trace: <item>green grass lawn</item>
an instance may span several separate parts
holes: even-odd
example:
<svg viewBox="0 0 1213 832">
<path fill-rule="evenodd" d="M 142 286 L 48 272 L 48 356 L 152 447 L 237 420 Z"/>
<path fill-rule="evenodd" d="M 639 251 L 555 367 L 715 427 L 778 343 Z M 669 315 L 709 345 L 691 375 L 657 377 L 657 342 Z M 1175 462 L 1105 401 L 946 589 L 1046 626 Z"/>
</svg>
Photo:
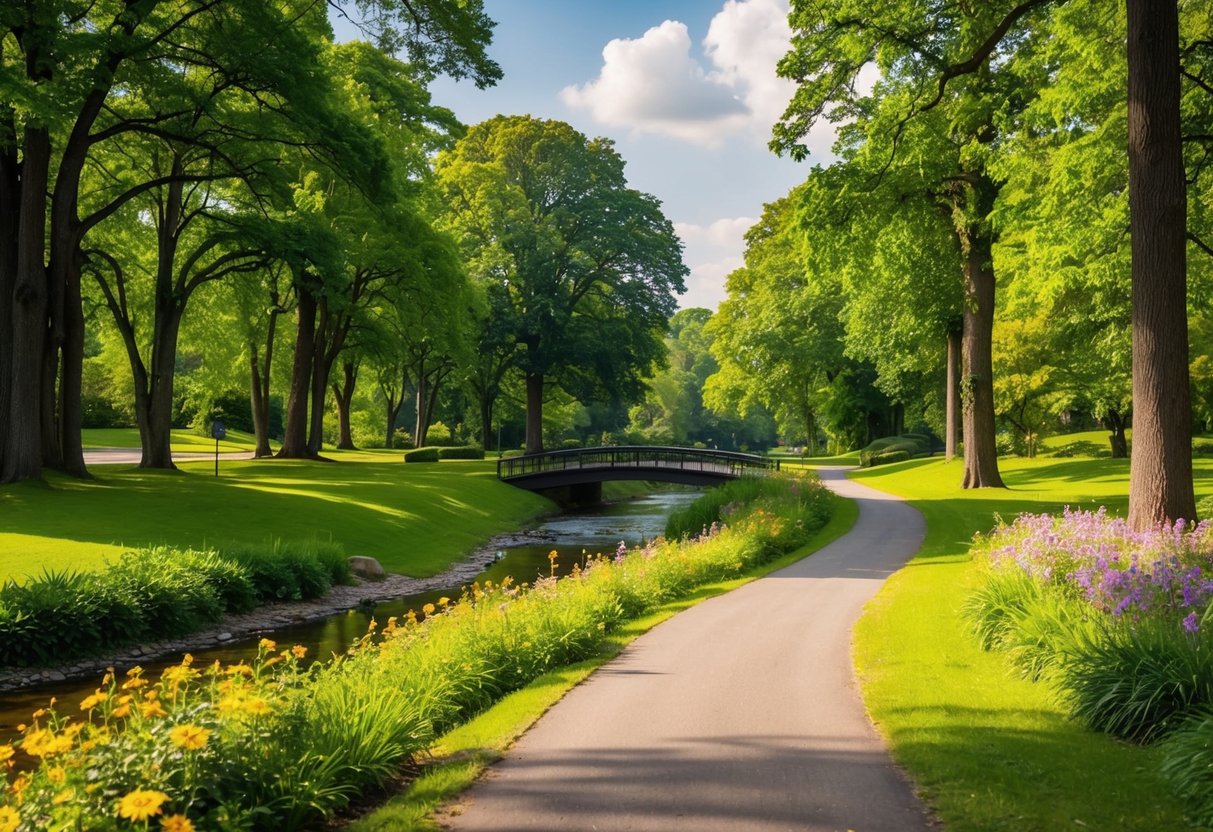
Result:
<svg viewBox="0 0 1213 832">
<path fill-rule="evenodd" d="M 1166 830 L 1186 828 L 1179 804 L 1157 774 L 1158 752 L 1091 733 L 1067 718 L 1048 685 L 1029 683 L 1017 677 L 1002 654 L 982 652 L 959 615 L 959 607 L 978 579 L 966 553 L 974 532 L 987 532 L 999 515 L 1009 521 L 1020 512 L 1055 512 L 1066 506 L 1123 511 L 1127 504 L 1128 460 L 1038 458 L 1000 460 L 1008 490 L 961 491 L 961 461 L 919 460 L 853 472 L 855 480 L 907 498 L 926 516 L 929 531 L 923 548 L 910 565 L 893 576 L 870 605 L 856 628 L 854 652 L 865 701 L 872 717 L 891 742 L 895 758 L 909 771 L 950 832 L 985 830 Z M 1213 463 L 1196 460 L 1197 494 L 1213 492 Z"/>
<path fill-rule="evenodd" d="M 134 428 L 112 428 L 110 429 L 87 429 L 82 432 L 82 440 L 85 451 L 110 448 L 131 449 L 140 449 L 139 431 Z M 198 453 L 213 452 L 215 448 L 215 439 L 198 434 L 189 429 L 176 429 L 171 432 L 171 450 L 176 453 Z M 228 430 L 225 439 L 219 442 L 220 453 L 251 451 L 255 449 L 255 436 L 240 431 Z M 279 443 L 271 442 L 271 447 L 277 448 Z"/>
<path fill-rule="evenodd" d="M 43 569 L 95 569 L 127 547 L 164 544 L 182 547 L 222 546 L 224 542 L 313 539 L 336 540 L 349 553 L 376 556 L 388 570 L 418 576 L 435 574 L 494 534 L 518 528 L 529 519 L 552 509 L 550 501 L 497 481 L 493 462 L 465 461 L 405 465 L 396 451 L 326 452 L 332 463 L 270 460 L 224 461 L 217 479 L 209 461 L 182 463 L 178 472 L 147 471 L 125 466 L 93 466 L 91 482 L 48 473 L 46 481 L 0 486 L 0 580 L 37 574 Z"/>
</svg>

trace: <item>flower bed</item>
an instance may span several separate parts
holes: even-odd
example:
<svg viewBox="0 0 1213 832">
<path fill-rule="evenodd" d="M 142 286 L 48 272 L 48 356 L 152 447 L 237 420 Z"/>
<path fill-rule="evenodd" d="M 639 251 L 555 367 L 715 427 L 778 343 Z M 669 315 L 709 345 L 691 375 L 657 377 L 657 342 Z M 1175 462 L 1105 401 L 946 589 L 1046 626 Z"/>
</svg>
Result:
<svg viewBox="0 0 1213 832">
<path fill-rule="evenodd" d="M 455 603 L 447 599 L 368 634 L 336 661 L 301 668 L 301 648 L 283 649 L 266 640 L 250 663 L 196 669 L 188 658 L 153 681 L 135 670 L 125 678 L 107 677 L 74 720 L 49 708 L 34 715 L 16 748 L 0 745 L 0 759 L 11 759 L 16 749 L 33 757 L 37 765 L 14 776 L 0 804 L 0 832 L 67 827 L 97 829 L 299 829 L 325 820 L 365 790 L 383 784 L 444 731 L 548 670 L 596 654 L 608 633 L 628 619 L 707 582 L 733 576 L 801 544 L 828 520 L 833 499 L 816 480 L 788 477 L 744 507 L 734 506 L 729 524 L 709 527 L 696 536 L 593 557 L 564 579 L 545 578 L 532 585 L 474 585 Z"/>
<path fill-rule="evenodd" d="M 1066 511 L 1061 517 L 1025 514 L 1009 525 L 1001 525 L 974 545 L 973 553 L 986 570 L 984 584 L 966 604 L 966 613 L 985 648 L 1005 650 L 1022 673 L 1052 683 L 1073 715 L 1093 728 L 1137 743 L 1167 739 L 1168 759 L 1165 768 L 1200 823 L 1213 823 L 1213 779 L 1192 773 L 1213 750 L 1213 612 L 1213 525 L 1207 522 L 1192 527 L 1182 521 L 1137 532 L 1101 509 L 1098 513 Z"/>
</svg>

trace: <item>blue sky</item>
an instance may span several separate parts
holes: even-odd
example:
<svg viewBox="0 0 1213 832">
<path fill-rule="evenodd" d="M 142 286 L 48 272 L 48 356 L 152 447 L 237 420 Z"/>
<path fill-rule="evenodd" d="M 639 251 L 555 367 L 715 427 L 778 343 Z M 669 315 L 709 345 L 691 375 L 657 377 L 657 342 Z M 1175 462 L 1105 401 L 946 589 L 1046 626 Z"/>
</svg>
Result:
<svg viewBox="0 0 1213 832">
<path fill-rule="evenodd" d="M 435 102 L 450 108 L 469 125 L 503 112 L 564 120 L 588 135 L 611 137 L 625 160 L 630 184 L 659 198 L 685 245 L 685 260 L 692 273 L 679 305 L 715 307 L 724 296 L 724 277 L 742 263 L 743 233 L 760 215 L 763 204 L 780 197 L 807 175 L 808 166 L 774 156 L 766 148 L 771 126 L 792 92 L 789 83 L 775 77 L 774 63 L 787 49 L 786 0 L 485 0 L 486 11 L 497 23 L 490 53 L 503 69 L 504 78 L 497 86 L 481 91 L 470 83 L 441 79 L 431 87 Z M 827 130 L 814 144 L 825 153 L 832 140 Z"/>
</svg>

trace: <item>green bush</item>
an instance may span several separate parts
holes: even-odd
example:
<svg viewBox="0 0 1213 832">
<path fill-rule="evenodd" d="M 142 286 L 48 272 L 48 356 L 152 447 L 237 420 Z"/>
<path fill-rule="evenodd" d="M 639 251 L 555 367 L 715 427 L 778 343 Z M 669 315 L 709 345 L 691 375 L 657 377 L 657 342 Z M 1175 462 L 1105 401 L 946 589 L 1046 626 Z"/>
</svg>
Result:
<svg viewBox="0 0 1213 832">
<path fill-rule="evenodd" d="M 407 451 L 403 456 L 404 463 L 414 463 L 439 462 L 439 448 L 435 447 L 425 447 Z"/>
<path fill-rule="evenodd" d="M 438 449 L 438 456 L 439 460 L 481 460 L 485 458 L 485 454 L 484 449 L 478 446 L 457 446 L 453 447 L 446 447 Z"/>
<path fill-rule="evenodd" d="M 1169 738 L 1163 746 L 1164 755 L 1160 770 L 1184 802 L 1186 818 L 1194 825 L 1203 828 L 1213 826 L 1213 711 L 1205 710 L 1189 720 Z"/>
<path fill-rule="evenodd" d="M 900 436 L 876 439 L 859 451 L 860 467 L 870 467 L 874 465 L 887 464 L 930 453 L 931 439 L 923 434 L 904 434 Z"/>
<path fill-rule="evenodd" d="M 185 635 L 217 622 L 224 613 L 248 612 L 264 600 L 305 599 L 323 596 L 333 584 L 350 581 L 348 562 L 336 544 L 308 542 L 233 547 L 231 552 L 176 550 L 165 547 L 127 551 L 101 571 L 90 573 L 47 572 L 21 585 L 9 580 L 0 590 L 0 665 L 24 666 L 55 663 L 136 642 Z"/>
</svg>

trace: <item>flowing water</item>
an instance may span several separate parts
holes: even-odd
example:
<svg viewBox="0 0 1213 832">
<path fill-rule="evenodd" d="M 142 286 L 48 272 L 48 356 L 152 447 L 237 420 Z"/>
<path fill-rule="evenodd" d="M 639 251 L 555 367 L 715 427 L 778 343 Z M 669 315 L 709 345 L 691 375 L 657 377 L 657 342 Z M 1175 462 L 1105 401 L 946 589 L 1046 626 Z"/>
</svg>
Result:
<svg viewBox="0 0 1213 832">
<path fill-rule="evenodd" d="M 566 574 L 577 563 L 598 553 L 612 555 L 621 542 L 631 547 L 663 534 L 669 512 L 696 499 L 700 492 L 686 490 L 654 493 L 639 499 L 601 505 L 553 516 L 526 535 L 530 542 L 503 548 L 490 557 L 478 579 L 497 583 L 509 576 L 522 583 L 550 573 L 549 552 L 557 550 L 556 574 Z M 306 645 L 309 657 L 325 658 L 343 651 L 351 642 L 365 634 L 372 617 L 381 622 L 438 601 L 443 596 L 458 598 L 462 587 L 454 586 L 380 603 L 372 609 L 353 610 L 308 623 L 276 629 L 214 648 L 193 651 L 196 666 L 203 667 L 217 660 L 223 663 L 235 662 L 255 656 L 260 638 L 269 637 L 283 645 Z M 100 677 L 67 681 L 22 691 L 0 694 L 0 744 L 14 738 L 17 725 L 28 720 L 33 711 L 46 705 L 52 696 L 57 699 L 57 710 L 64 715 L 77 714 L 77 705 L 99 685 Z M 163 668 L 180 662 L 180 655 L 145 663 L 147 675 L 155 678 Z"/>
</svg>

